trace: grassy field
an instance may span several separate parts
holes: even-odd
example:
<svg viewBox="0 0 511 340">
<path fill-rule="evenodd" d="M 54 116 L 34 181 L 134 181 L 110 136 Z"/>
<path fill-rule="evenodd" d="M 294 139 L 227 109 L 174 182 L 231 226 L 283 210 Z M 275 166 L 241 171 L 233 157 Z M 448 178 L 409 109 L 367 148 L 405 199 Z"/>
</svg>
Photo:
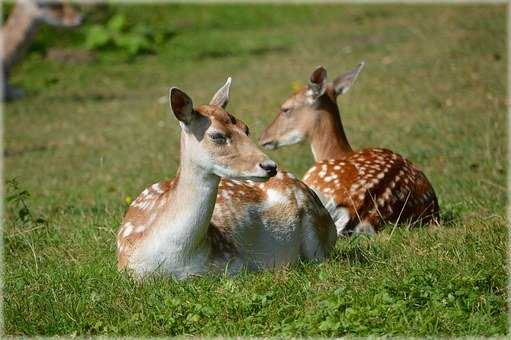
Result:
<svg viewBox="0 0 511 340">
<path fill-rule="evenodd" d="M 6 195 L 4 233 L 4 330 L 5 334 L 152 335 L 318 335 L 327 336 L 383 334 L 408 335 L 494 335 L 507 333 L 506 208 L 506 15 L 505 6 L 326 6 L 190 6 L 164 5 L 114 8 L 132 23 L 141 23 L 154 32 L 163 32 L 169 37 L 150 54 L 131 59 L 116 51 L 101 52 L 95 61 L 61 63 L 44 57 L 45 47 L 82 49 L 85 27 L 73 32 L 44 29 L 27 59 L 13 74 L 13 84 L 25 89 L 26 99 L 6 105 L 4 114 Z M 363 60 L 368 63 L 352 90 L 339 100 L 346 130 L 353 147 L 384 146 L 408 157 L 429 175 L 439 198 L 444 223 L 439 227 L 415 230 L 388 227 L 378 236 L 339 240 L 334 254 L 322 265 L 302 264 L 274 272 L 248 273 L 232 277 L 206 277 L 179 283 L 169 279 L 136 284 L 116 270 L 115 234 L 130 197 L 135 197 L 145 186 L 174 175 L 178 164 L 178 127 L 164 99 L 171 84 L 185 89 L 197 103 L 205 103 L 230 74 L 233 78 L 230 111 L 247 122 L 256 139 L 297 82 L 305 83 L 314 67 L 323 63 L 332 78 Z M 283 167 L 301 176 L 313 161 L 308 146 L 302 145 L 269 153 Z M 90 15 L 89 22 L 105 19 L 100 15 Z"/>
</svg>

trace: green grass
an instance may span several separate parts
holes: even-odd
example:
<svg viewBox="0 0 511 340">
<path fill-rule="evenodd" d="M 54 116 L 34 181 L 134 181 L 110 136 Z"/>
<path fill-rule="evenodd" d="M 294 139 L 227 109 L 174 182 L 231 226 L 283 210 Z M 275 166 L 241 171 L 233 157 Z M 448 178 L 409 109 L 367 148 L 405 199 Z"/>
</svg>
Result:
<svg viewBox="0 0 511 340">
<path fill-rule="evenodd" d="M 506 13 L 503 6 L 325 6 L 227 6 L 169 5 L 113 8 L 124 13 L 131 22 L 145 22 L 150 30 L 172 31 L 171 37 L 152 54 L 128 60 L 120 52 L 101 52 L 96 62 L 63 64 L 43 58 L 46 47 L 83 47 L 84 28 L 71 32 L 45 29 L 37 39 L 34 50 L 13 75 L 13 84 L 25 88 L 27 98 L 5 106 L 5 179 L 17 179 L 19 189 L 6 183 L 6 217 L 4 233 L 4 330 L 6 334 L 153 335 L 320 335 L 327 336 L 384 334 L 407 335 L 494 335 L 507 333 L 506 208 Z M 345 128 L 354 147 L 383 146 L 405 155 L 426 172 L 437 192 L 445 221 L 439 227 L 415 230 L 388 227 L 376 237 L 339 240 L 333 256 L 320 265 L 306 263 L 273 272 L 248 273 L 232 277 L 206 277 L 178 283 L 169 279 L 136 284 L 116 270 L 115 233 L 126 208 L 125 197 L 134 197 L 148 184 L 174 175 L 178 162 L 178 127 L 162 100 L 171 84 L 185 89 L 197 103 L 205 103 L 230 74 L 233 78 L 230 111 L 247 122 L 257 137 L 290 92 L 294 81 L 305 83 L 314 66 L 324 64 L 332 78 L 364 60 L 368 63 L 352 90 L 340 100 Z M 269 153 L 282 166 L 301 176 L 313 161 L 306 144 Z M 105 19 L 98 14 L 89 16 L 91 22 Z"/>
</svg>

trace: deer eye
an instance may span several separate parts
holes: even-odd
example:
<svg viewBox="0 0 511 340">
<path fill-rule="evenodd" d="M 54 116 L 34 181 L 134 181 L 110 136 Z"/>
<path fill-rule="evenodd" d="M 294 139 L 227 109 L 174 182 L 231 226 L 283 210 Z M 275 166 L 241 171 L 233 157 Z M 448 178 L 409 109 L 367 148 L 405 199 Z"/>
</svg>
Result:
<svg viewBox="0 0 511 340">
<path fill-rule="evenodd" d="M 249 136 L 250 132 L 249 127 L 248 129 L 248 125 L 247 127 L 246 125 L 244 130 L 246 131 L 244 131 L 247 136 Z"/>
<path fill-rule="evenodd" d="M 225 144 L 227 141 L 227 137 L 223 134 L 218 132 L 214 132 L 209 134 L 209 137 L 214 143 L 219 144 Z"/>
<path fill-rule="evenodd" d="M 281 112 L 285 115 L 290 115 L 288 114 L 292 111 L 291 110 L 290 108 L 281 108 Z"/>
</svg>

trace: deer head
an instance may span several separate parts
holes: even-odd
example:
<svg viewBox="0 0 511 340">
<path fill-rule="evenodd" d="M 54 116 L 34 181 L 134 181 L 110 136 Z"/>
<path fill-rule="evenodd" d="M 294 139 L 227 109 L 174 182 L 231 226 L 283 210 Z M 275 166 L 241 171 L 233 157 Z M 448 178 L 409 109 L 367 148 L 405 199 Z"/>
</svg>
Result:
<svg viewBox="0 0 511 340">
<path fill-rule="evenodd" d="M 317 133 L 321 134 L 322 124 L 325 119 L 329 119 L 329 115 L 339 115 L 337 104 L 337 97 L 348 92 L 365 64 L 362 61 L 356 68 L 338 77 L 331 82 L 327 82 L 327 73 L 325 68 L 321 66 L 317 67 L 311 75 L 308 85 L 290 96 L 281 106 L 280 111 L 274 120 L 266 129 L 261 136 L 259 142 L 262 146 L 268 149 L 274 149 L 282 146 L 295 144 L 311 137 L 313 133 Z"/>
<path fill-rule="evenodd" d="M 275 163 L 259 150 L 249 137 L 249 129 L 243 122 L 227 112 L 225 108 L 229 100 L 229 90 L 232 78 L 228 78 L 227 82 L 215 94 L 208 105 L 202 105 L 194 108 L 192 100 L 186 93 L 179 89 L 174 87 L 170 89 L 169 97 L 171 111 L 179 121 L 181 126 L 181 162 L 189 162 L 216 176 L 236 179 L 264 181 L 275 175 L 277 167 Z"/>
<path fill-rule="evenodd" d="M 32 14 L 35 19 L 41 22 L 52 26 L 63 27 L 75 27 L 82 23 L 82 17 L 67 1 L 51 0 L 17 0 L 28 12 Z"/>
</svg>

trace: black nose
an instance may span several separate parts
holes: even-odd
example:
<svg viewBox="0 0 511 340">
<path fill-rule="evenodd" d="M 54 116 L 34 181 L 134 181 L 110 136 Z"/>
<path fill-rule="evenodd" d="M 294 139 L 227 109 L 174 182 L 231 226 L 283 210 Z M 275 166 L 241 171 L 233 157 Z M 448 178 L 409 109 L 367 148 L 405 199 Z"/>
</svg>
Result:
<svg viewBox="0 0 511 340">
<path fill-rule="evenodd" d="M 272 177 L 276 175 L 277 171 L 277 166 L 275 162 L 271 160 L 266 160 L 259 164 L 259 166 L 267 172 L 270 177 Z"/>
</svg>

